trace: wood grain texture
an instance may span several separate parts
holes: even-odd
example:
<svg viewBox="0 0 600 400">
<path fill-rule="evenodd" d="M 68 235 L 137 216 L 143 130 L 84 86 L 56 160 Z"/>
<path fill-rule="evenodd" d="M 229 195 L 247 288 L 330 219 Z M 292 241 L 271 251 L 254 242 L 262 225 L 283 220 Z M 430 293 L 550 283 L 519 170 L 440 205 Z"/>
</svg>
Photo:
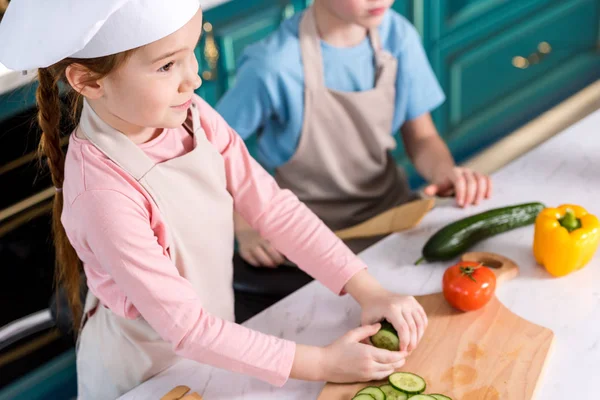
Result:
<svg viewBox="0 0 600 400">
<path fill-rule="evenodd" d="M 364 237 L 370 237 L 384 235 L 409 229 L 415 227 L 433 207 L 435 203 L 435 199 L 419 199 L 393 208 L 373 217 L 366 221 L 354 226 L 342 230 L 336 231 L 336 235 L 343 240 Z"/>
<path fill-rule="evenodd" d="M 442 293 L 416 297 L 424 308 L 429 318 L 429 326 L 420 344 L 400 370 L 412 372 L 422 376 L 427 382 L 426 393 L 443 393 L 455 400 L 534 400 L 538 381 L 542 374 L 555 337 L 552 331 L 523 319 L 511 312 L 494 296 L 486 306 L 479 310 L 466 313 L 455 310 L 445 300 Z M 462 259 L 486 262 L 500 268 L 495 269 L 499 283 L 516 275 L 519 269 L 510 259 L 491 253 L 466 253 Z M 317 400 L 350 400 L 357 391 L 366 386 L 382 384 L 382 381 L 356 384 L 327 384 Z"/>
<path fill-rule="evenodd" d="M 191 390 L 188 386 L 183 385 L 179 385 L 170 390 L 169 392 L 162 397 L 161 396 L 161 400 L 179 400 Z"/>
</svg>

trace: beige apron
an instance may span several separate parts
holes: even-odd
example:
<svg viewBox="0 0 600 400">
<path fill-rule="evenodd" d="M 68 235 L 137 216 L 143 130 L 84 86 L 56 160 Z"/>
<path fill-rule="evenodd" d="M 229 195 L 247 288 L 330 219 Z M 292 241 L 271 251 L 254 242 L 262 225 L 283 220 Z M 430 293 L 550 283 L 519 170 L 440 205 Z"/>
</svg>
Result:
<svg viewBox="0 0 600 400">
<path fill-rule="evenodd" d="M 103 122 L 86 103 L 79 126 L 83 133 L 95 146 L 140 183 L 156 203 L 167 225 L 169 253 L 180 274 L 192 283 L 204 308 L 212 314 L 228 320 L 234 321 L 234 299 L 232 285 L 233 274 L 232 259 L 234 238 L 233 233 L 233 199 L 227 190 L 224 162 L 220 154 L 207 139 L 201 126 L 197 106 L 192 104 L 185 127 L 194 137 L 194 150 L 182 156 L 156 164 L 137 146 L 126 137 Z M 161 339 L 154 329 L 141 317 L 131 320 L 118 316 L 100 304 L 97 298 L 89 290 L 84 309 L 84 319 L 77 345 L 78 394 L 80 399 L 114 399 L 171 365 L 177 358 L 170 344 Z"/>
<path fill-rule="evenodd" d="M 369 35 L 375 55 L 376 72 L 374 89 L 358 92 L 341 92 L 329 89 L 325 85 L 320 40 L 312 7 L 306 10 L 301 21 L 299 33 L 305 81 L 305 90 L 303 127 L 297 151 L 288 162 L 276 170 L 275 176 L 279 185 L 292 191 L 333 230 L 349 227 L 364 221 L 390 208 L 418 197 L 411 192 L 404 172 L 396 163 L 389 152 L 397 146 L 391 132 L 395 106 L 395 92 L 397 69 L 397 61 L 394 56 L 382 50 L 377 29 L 370 30 Z M 356 246 L 348 245 L 356 251 Z"/>
</svg>

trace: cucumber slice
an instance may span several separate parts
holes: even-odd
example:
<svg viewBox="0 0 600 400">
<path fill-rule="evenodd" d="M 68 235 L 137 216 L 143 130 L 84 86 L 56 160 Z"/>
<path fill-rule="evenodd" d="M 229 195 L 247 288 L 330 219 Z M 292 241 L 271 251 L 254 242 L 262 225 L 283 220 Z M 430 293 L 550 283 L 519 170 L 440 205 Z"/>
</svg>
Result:
<svg viewBox="0 0 600 400">
<path fill-rule="evenodd" d="M 435 398 L 429 395 L 417 394 L 419 395 L 412 396 L 411 395 L 410 400 L 436 400 Z"/>
<path fill-rule="evenodd" d="M 353 400 L 375 400 L 374 397 L 368 394 L 357 394 L 356 396 L 351 399 Z"/>
<path fill-rule="evenodd" d="M 375 347 L 389 350 L 394 351 L 399 351 L 399 339 L 396 331 L 392 325 L 388 321 L 384 321 L 380 324 L 382 325 L 379 331 L 374 335 L 370 337 L 371 341 Z"/>
<path fill-rule="evenodd" d="M 390 375 L 388 379 L 390 384 L 395 388 L 405 393 L 410 394 L 419 394 L 423 392 L 426 388 L 426 383 L 424 379 L 417 375 L 412 373 L 404 372 L 397 372 Z"/>
<path fill-rule="evenodd" d="M 386 400 L 405 400 L 409 399 L 407 394 L 396 389 L 391 385 L 389 384 L 385 384 L 379 387 L 386 395 Z"/>
<path fill-rule="evenodd" d="M 357 395 L 362 394 L 367 394 L 371 396 L 376 400 L 386 400 L 386 395 L 380 388 L 373 386 L 368 386 L 370 387 L 366 387 L 358 392 L 357 391 Z"/>
<path fill-rule="evenodd" d="M 429 396 L 430 396 L 437 400 L 453 400 L 449 397 L 441 394 L 429 394 Z"/>
</svg>

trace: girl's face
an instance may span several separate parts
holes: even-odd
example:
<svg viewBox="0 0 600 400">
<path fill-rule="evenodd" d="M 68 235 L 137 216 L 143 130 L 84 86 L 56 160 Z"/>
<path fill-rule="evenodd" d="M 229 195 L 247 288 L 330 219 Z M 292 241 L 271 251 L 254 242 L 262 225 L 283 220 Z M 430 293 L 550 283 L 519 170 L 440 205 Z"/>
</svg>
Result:
<svg viewBox="0 0 600 400">
<path fill-rule="evenodd" d="M 104 112 L 109 114 L 108 122 L 121 131 L 138 131 L 142 128 L 174 128 L 179 126 L 185 121 L 193 92 L 202 84 L 198 72 L 198 65 L 194 52 L 202 30 L 202 13 L 200 9 L 187 24 L 171 35 L 142 47 L 134 52 L 124 65 L 107 76 L 103 80 L 103 94 L 99 101 Z"/>
<path fill-rule="evenodd" d="M 394 0 L 316 0 L 321 2 L 330 12 L 340 19 L 346 22 L 362 26 L 366 28 L 372 28 L 378 26 L 381 22 L 385 13 L 393 4 Z"/>
</svg>

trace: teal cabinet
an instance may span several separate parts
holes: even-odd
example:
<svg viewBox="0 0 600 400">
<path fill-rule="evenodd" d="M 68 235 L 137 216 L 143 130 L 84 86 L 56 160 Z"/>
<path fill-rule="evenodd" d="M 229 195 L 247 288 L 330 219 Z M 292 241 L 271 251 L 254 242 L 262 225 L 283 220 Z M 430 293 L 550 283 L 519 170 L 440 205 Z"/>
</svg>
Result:
<svg viewBox="0 0 600 400">
<path fill-rule="evenodd" d="M 228 14 L 235 1 L 207 11 L 204 17 L 203 36 L 196 51 L 199 62 L 200 73 L 203 83 L 197 93 L 213 106 L 222 95 L 234 82 L 237 63 L 245 47 L 266 37 L 277 29 L 282 21 L 290 17 L 306 6 L 301 0 L 262 1 L 251 1 L 246 3 L 243 12 L 236 9 L 234 13 Z"/>
<path fill-rule="evenodd" d="M 600 56 L 598 52 L 600 11 L 600 3 L 596 0 L 575 0 L 565 1 L 533 0 L 517 2 L 501 2 L 489 0 L 474 0 L 458 2 L 440 1 L 431 11 L 431 18 L 437 18 L 439 30 L 431 32 L 431 36 L 444 35 L 433 41 L 428 53 L 435 72 L 447 96 L 447 101 L 433 113 L 435 123 L 457 159 L 461 161 L 493 143 L 539 114 L 600 77 Z M 475 23 L 481 19 L 496 21 L 492 24 Z M 467 9 L 461 9 L 458 4 L 471 7 L 469 20 Z M 485 18 L 475 12 L 486 9 Z"/>
</svg>

